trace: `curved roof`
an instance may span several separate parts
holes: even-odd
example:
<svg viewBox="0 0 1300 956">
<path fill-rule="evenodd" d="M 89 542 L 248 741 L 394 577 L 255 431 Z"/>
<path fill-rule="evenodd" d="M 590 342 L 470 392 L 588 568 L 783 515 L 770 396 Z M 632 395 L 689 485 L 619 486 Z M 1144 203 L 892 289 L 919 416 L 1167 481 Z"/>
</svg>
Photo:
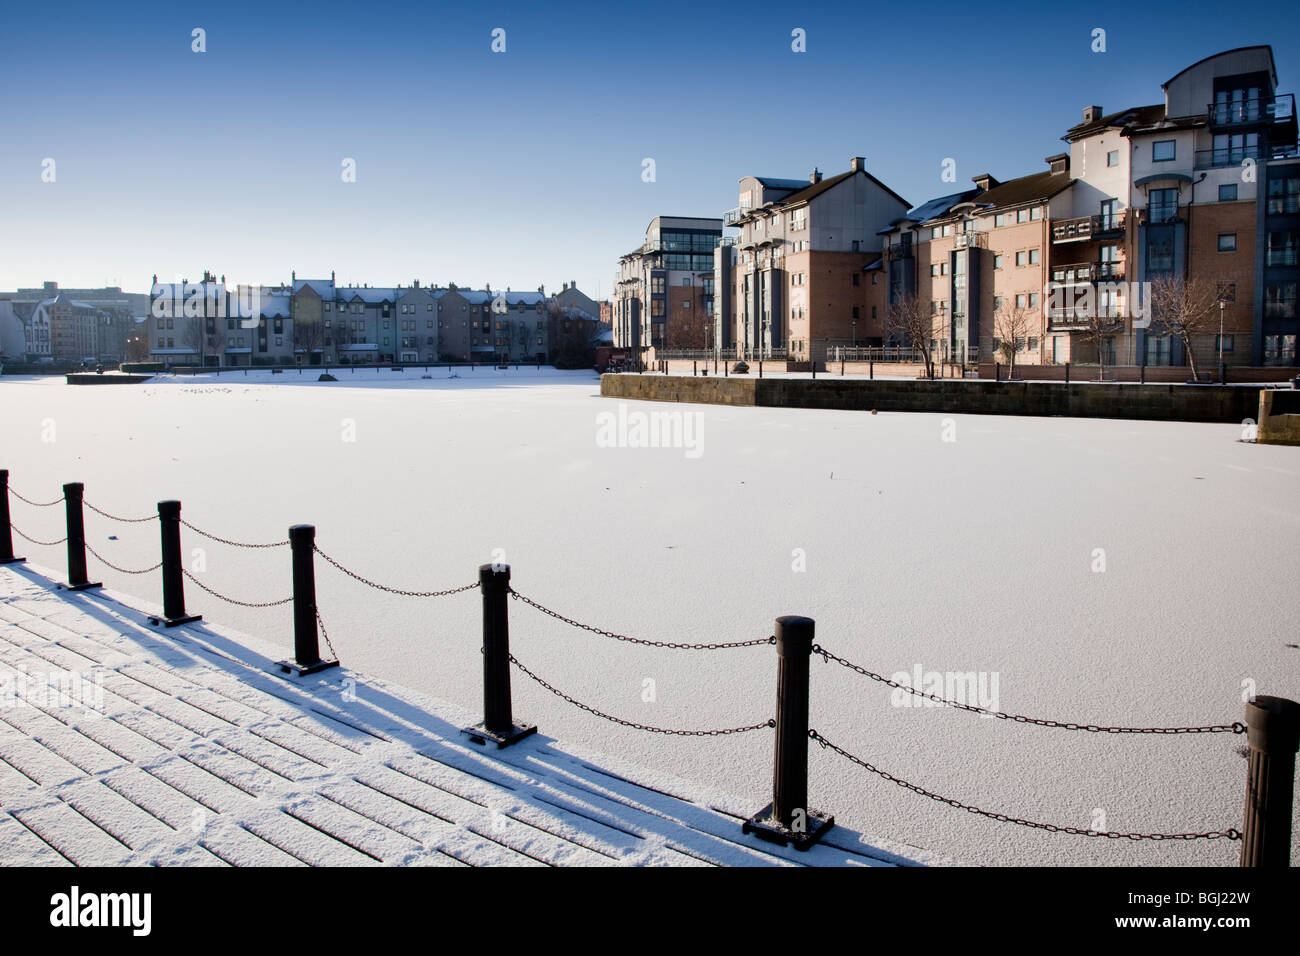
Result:
<svg viewBox="0 0 1300 956">
<path fill-rule="evenodd" d="M 1276 83 L 1276 67 L 1271 46 L 1266 44 L 1235 48 L 1210 55 L 1185 68 L 1161 85 L 1163 90 L 1184 74 L 1212 60 L 1229 55 L 1250 51 L 1260 50 L 1267 51 L 1270 71 L 1274 83 Z"/>
</svg>

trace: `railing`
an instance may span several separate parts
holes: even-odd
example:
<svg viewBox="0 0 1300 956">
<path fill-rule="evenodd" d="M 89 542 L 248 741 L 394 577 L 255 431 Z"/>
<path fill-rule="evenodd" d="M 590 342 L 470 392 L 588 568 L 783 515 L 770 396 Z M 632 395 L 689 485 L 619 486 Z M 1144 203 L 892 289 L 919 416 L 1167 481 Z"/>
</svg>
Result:
<svg viewBox="0 0 1300 956">
<path fill-rule="evenodd" d="M 1054 243 L 1081 241 L 1087 241 L 1096 236 L 1120 232 L 1125 228 L 1126 212 L 1107 215 L 1093 215 L 1064 220 L 1054 223 L 1052 229 L 1052 239 Z"/>
<path fill-rule="evenodd" d="M 746 206 L 742 206 L 726 211 L 723 216 L 724 224 L 728 226 L 734 226 L 739 224 L 747 216 L 753 211 L 752 207 Z"/>
<path fill-rule="evenodd" d="M 1255 162 L 1293 157 L 1297 155 L 1297 146 L 1295 142 L 1230 147 L 1218 147 L 1207 149 L 1196 150 L 1194 156 L 1194 169 L 1207 169 L 1241 165 L 1247 160 Z"/>
<path fill-rule="evenodd" d="M 829 358 L 835 361 L 894 363 L 908 363 L 923 364 L 924 358 L 919 348 L 899 346 L 832 346 L 829 352 Z"/>
<path fill-rule="evenodd" d="M 1296 120 L 1294 94 L 1282 94 L 1273 96 L 1245 99 L 1234 102 L 1208 104 L 1206 114 L 1211 127 L 1217 127 L 1292 122 Z"/>
<path fill-rule="evenodd" d="M 808 750 L 810 741 L 886 781 L 952 807 L 1003 824 L 1083 837 L 1156 841 L 1241 840 L 1240 866 L 1285 866 L 1289 863 L 1295 758 L 1300 738 L 1300 702 L 1259 695 L 1246 702 L 1244 721 L 1190 726 L 1109 726 L 1003 712 L 985 704 L 976 691 L 959 687 L 948 697 L 887 677 L 815 643 L 815 620 L 793 615 L 777 617 L 770 634 L 701 643 L 647 639 L 600 628 L 560 613 L 517 591 L 511 583 L 511 566 L 497 562 L 479 566 L 475 582 L 436 591 L 415 591 L 384 585 L 355 572 L 317 547 L 315 526 L 292 525 L 285 540 L 250 545 L 213 535 L 182 521 L 180 501 L 159 501 L 156 514 L 124 519 L 85 503 L 81 483 L 65 484 L 63 497 L 49 502 L 34 501 L 8 489 L 8 470 L 0 470 L 0 564 L 24 561 L 12 553 L 12 532 L 37 546 L 67 546 L 70 589 L 96 588 L 86 575 L 87 552 L 112 571 L 140 576 L 161 570 L 164 614 L 150 619 L 156 625 L 183 626 L 200 620 L 185 611 L 183 584 L 186 578 L 212 597 L 243 607 L 271 608 L 292 604 L 295 657 L 278 665 L 285 674 L 308 675 L 339 664 L 318 608 L 314 557 L 362 585 L 393 596 L 428 600 L 479 589 L 483 607 L 481 636 L 468 636 L 481 647 L 483 662 L 483 719 L 461 730 L 471 743 L 502 748 L 528 739 L 538 728 L 516 718 L 512 703 L 511 666 L 551 695 L 586 713 L 623 727 L 658 735 L 721 738 L 771 729 L 775 735 L 771 802 L 741 823 L 741 833 L 806 851 L 834 827 L 834 816 L 808 808 Z M 1246 801 L 1242 828 L 1161 832 L 1126 832 L 1053 824 L 986 809 L 897 777 L 835 742 L 810 725 L 811 658 L 816 656 L 884 688 L 981 717 L 1048 730 L 1145 738 L 1183 738 L 1210 735 L 1247 735 Z M 756 702 L 745 722 L 725 727 L 681 728 L 646 725 L 585 703 L 544 678 L 510 651 L 509 606 L 511 599 L 565 625 L 611 641 L 661 650 L 714 654 L 774 646 L 776 654 L 776 716 L 761 719 Z M 181 527 L 213 541 L 240 548 L 291 548 L 292 595 L 280 600 L 256 602 L 227 597 L 206 586 L 182 564 Z M 86 544 L 82 506 L 112 521 L 134 523 L 160 521 L 161 561 L 148 569 L 128 569 L 112 564 Z M 9 518 L 10 495 L 38 510 L 65 504 L 66 534 L 58 541 L 42 541 L 17 530 Z M 332 658 L 321 658 L 318 641 L 323 637 Z"/>
<path fill-rule="evenodd" d="M 1052 282 L 1063 285 L 1081 284 L 1122 279 L 1124 274 L 1123 262 L 1111 261 L 1066 264 L 1053 267 L 1051 274 Z"/>
</svg>

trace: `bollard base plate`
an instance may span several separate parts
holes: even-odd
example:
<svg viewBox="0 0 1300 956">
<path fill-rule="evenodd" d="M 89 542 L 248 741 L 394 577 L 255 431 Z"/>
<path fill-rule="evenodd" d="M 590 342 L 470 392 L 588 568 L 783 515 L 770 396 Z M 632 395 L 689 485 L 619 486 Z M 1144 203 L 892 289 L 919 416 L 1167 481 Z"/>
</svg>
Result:
<svg viewBox="0 0 1300 956">
<path fill-rule="evenodd" d="M 0 564 L 21 563 L 27 560 L 23 557 L 13 557 L 6 559 L 0 559 Z"/>
<path fill-rule="evenodd" d="M 763 840 L 781 845 L 793 845 L 796 850 L 805 851 L 820 840 L 822 836 L 834 826 L 834 817 L 816 810 L 807 810 L 807 828 L 803 830 L 795 830 L 781 824 L 773 815 L 773 808 L 770 803 L 761 811 L 742 824 L 742 833 L 751 833 Z"/>
<path fill-rule="evenodd" d="M 74 591 L 79 591 L 102 588 L 102 582 L 88 582 L 76 585 L 68 584 L 62 584 L 58 585 L 59 589 Z"/>
<path fill-rule="evenodd" d="M 463 729 L 461 732 L 469 737 L 470 742 L 484 746 L 488 740 L 496 743 L 498 750 L 511 745 L 537 732 L 537 726 L 530 724 L 514 724 L 509 731 L 503 733 L 488 730 L 483 722 Z"/>
<path fill-rule="evenodd" d="M 193 622 L 202 620 L 202 615 L 187 615 L 179 617 L 173 618 L 158 617 L 156 616 L 148 618 L 151 625 L 157 626 L 161 625 L 169 628 L 178 626 Z"/>
<path fill-rule="evenodd" d="M 277 665 L 282 673 L 292 673 L 298 676 L 304 676 L 340 666 L 340 662 L 336 660 L 324 660 L 305 665 L 292 660 L 279 661 Z"/>
</svg>

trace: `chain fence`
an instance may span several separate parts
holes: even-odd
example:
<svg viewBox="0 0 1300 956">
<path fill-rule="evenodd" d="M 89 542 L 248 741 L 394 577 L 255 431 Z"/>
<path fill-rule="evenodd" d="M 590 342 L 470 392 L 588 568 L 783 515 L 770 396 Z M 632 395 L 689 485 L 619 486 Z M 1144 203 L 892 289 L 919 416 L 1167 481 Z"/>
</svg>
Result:
<svg viewBox="0 0 1300 956">
<path fill-rule="evenodd" d="M 23 532 L 11 523 L 10 526 L 11 530 L 30 543 L 43 546 L 57 546 L 66 543 L 68 537 L 64 537 L 54 541 L 45 541 L 31 537 Z"/>
<path fill-rule="evenodd" d="M 19 500 L 31 506 L 41 508 L 52 507 L 61 503 L 65 500 L 64 496 L 49 502 L 39 502 L 29 499 L 17 492 L 11 486 L 8 492 Z"/>
<path fill-rule="evenodd" d="M 1106 726 L 1058 721 L 996 711 L 922 691 L 909 685 L 900 683 L 841 658 L 814 643 L 811 653 L 821 656 L 827 662 L 834 662 L 870 679 L 890 687 L 952 707 L 974 713 L 1014 722 L 1059 729 L 1115 734 L 1159 734 L 1246 733 L 1245 724 L 1238 722 L 1227 724 L 1187 727 L 1134 727 Z"/>
<path fill-rule="evenodd" d="M 1194 833 L 1145 833 L 1102 831 L 1039 822 L 982 809 L 935 793 L 883 770 L 831 742 L 814 729 L 809 729 L 808 734 L 809 738 L 851 762 L 892 783 L 933 800 L 997 821 L 1055 833 L 1059 832 L 1074 835 L 1115 839 L 1125 838 L 1136 841 L 1219 839 L 1240 840 L 1241 833 L 1232 827 L 1225 830 Z"/>
<path fill-rule="evenodd" d="M 773 645 L 776 641 L 775 636 L 744 641 L 724 643 L 682 643 L 650 640 L 632 637 L 585 624 L 560 614 L 527 597 L 510 587 L 507 592 L 514 598 L 553 618 L 573 627 L 616 640 L 644 646 L 672 649 L 697 650 L 716 650 L 768 645 Z"/>
<path fill-rule="evenodd" d="M 288 539 L 266 543 L 247 543 L 224 538 L 203 530 L 182 519 L 178 519 L 181 525 L 203 537 L 230 546 L 246 549 L 265 549 L 281 547 L 289 544 Z"/>
<path fill-rule="evenodd" d="M 212 596 L 232 605 L 248 608 L 266 608 L 284 605 L 293 601 L 292 595 L 284 599 L 266 602 L 248 602 L 235 599 L 217 592 L 203 583 L 187 569 L 182 568 L 182 572 L 185 578 Z"/>
<path fill-rule="evenodd" d="M 339 571 L 365 585 L 383 592 L 401 596 L 420 598 L 428 598 L 445 596 L 472 590 L 479 587 L 479 581 L 463 586 L 437 591 L 415 591 L 395 588 L 380 584 L 362 576 L 346 567 L 322 551 L 317 547 L 313 546 L 316 554 Z"/>
<path fill-rule="evenodd" d="M 626 720 L 601 711 L 574 698 L 544 680 L 520 662 L 512 653 L 508 658 L 520 671 L 551 693 L 570 704 L 605 720 L 630 728 L 657 734 L 681 736 L 724 736 L 776 727 L 775 718 L 751 725 L 723 729 L 689 730 L 656 727 Z"/>
<path fill-rule="evenodd" d="M 117 565 L 109 561 L 103 557 L 90 545 L 86 544 L 86 550 L 101 563 L 113 570 L 122 573 L 130 575 L 138 575 L 151 573 L 160 569 L 163 566 L 161 561 L 151 567 L 137 570 L 124 568 Z"/>
<path fill-rule="evenodd" d="M 123 523 L 143 523 L 159 519 L 156 513 L 145 517 L 137 518 L 129 518 L 118 516 L 102 510 L 98 508 L 89 502 L 83 499 L 83 503 L 88 509 L 97 514 L 116 522 Z"/>
<path fill-rule="evenodd" d="M 325 643 L 333 659 L 338 661 L 339 657 L 333 647 L 327 630 L 318 606 L 315 609 L 315 618 Z"/>
</svg>

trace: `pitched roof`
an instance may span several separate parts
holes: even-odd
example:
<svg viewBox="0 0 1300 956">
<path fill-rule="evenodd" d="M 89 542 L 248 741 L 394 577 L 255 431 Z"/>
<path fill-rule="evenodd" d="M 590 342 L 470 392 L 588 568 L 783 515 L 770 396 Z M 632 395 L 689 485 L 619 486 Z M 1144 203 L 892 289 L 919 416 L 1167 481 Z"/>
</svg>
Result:
<svg viewBox="0 0 1300 956">
<path fill-rule="evenodd" d="M 805 187 L 779 200 L 781 204 L 789 205 L 808 201 L 831 189 L 860 172 L 876 185 L 905 206 L 911 206 L 908 201 L 896 193 L 875 177 L 863 170 L 850 170 L 845 172 Z"/>
<path fill-rule="evenodd" d="M 1069 141 L 1093 134 L 1111 126 L 1123 126 L 1131 124 L 1146 125 L 1156 122 L 1164 117 L 1165 109 L 1164 103 L 1146 106 L 1129 108 L 1108 114 L 1089 122 L 1082 122 L 1068 129 L 1062 139 Z"/>
<path fill-rule="evenodd" d="M 979 193 L 979 189 L 970 189 L 965 191 L 933 199 L 908 211 L 905 215 L 893 221 L 896 224 L 903 221 L 922 223 L 942 216 L 955 206 L 976 197 Z"/>
<path fill-rule="evenodd" d="M 1049 199 L 1072 185 L 1073 181 L 1068 171 L 1056 173 L 1045 171 L 1004 182 L 977 196 L 978 203 L 993 208 L 1021 205 Z"/>
</svg>

